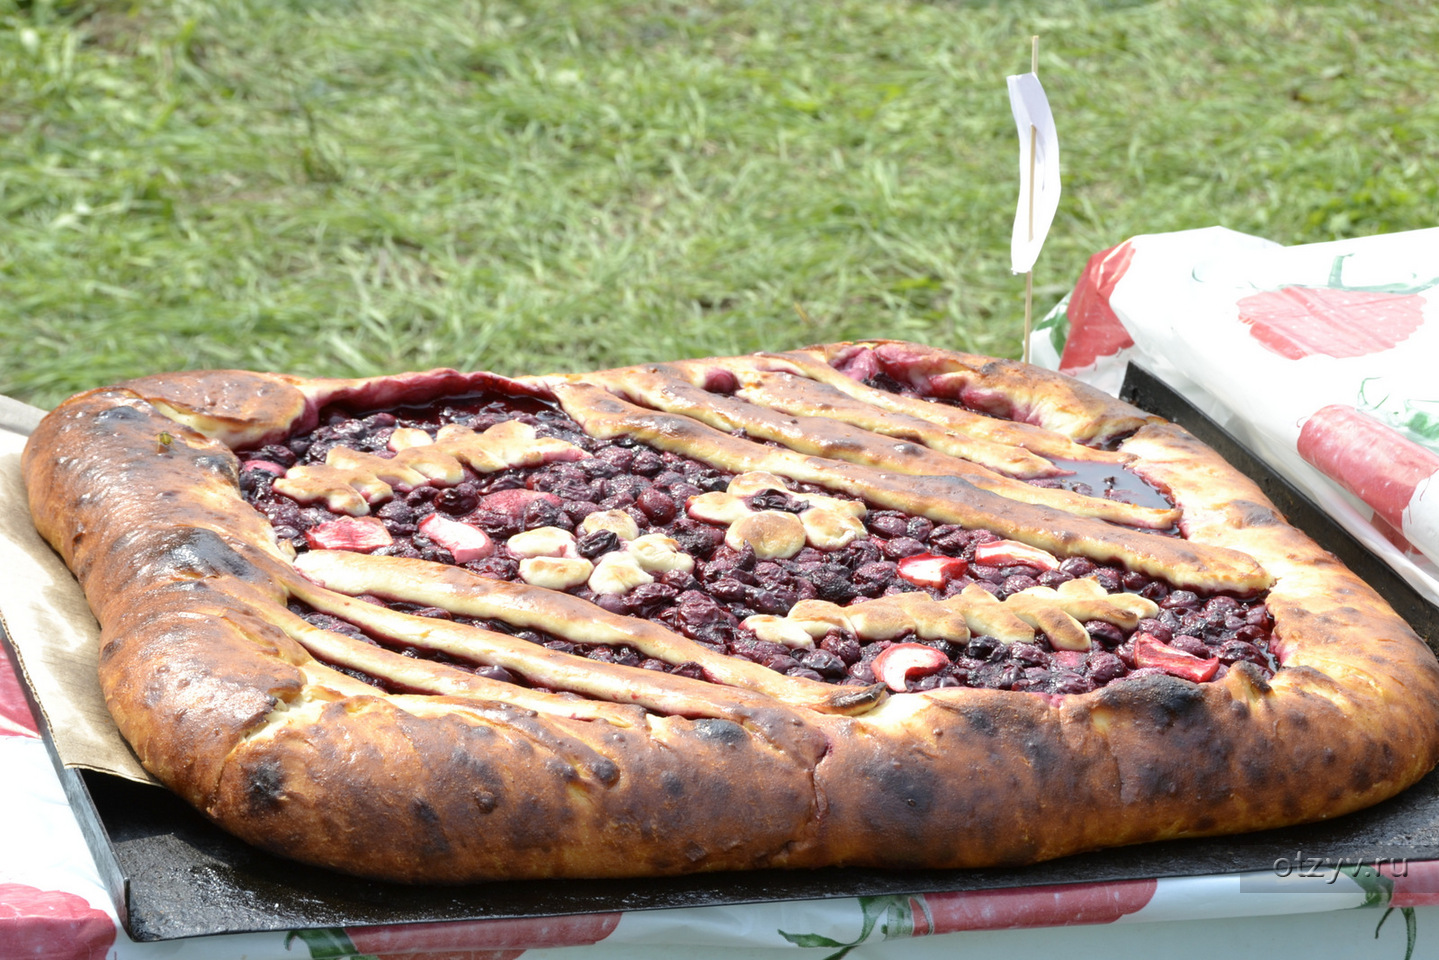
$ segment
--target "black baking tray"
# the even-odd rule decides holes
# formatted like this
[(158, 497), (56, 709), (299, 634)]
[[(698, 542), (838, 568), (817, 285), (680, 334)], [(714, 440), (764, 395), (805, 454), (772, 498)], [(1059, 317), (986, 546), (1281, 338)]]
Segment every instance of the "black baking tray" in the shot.
[[(507, 882), (453, 887), (401, 885), (361, 880), (271, 857), (224, 834), (167, 791), (90, 771), (60, 769), (60, 775), (126, 930), (135, 941), (149, 941), (215, 934), (471, 919), (493, 919), (1013, 887), (1050, 884), (1274, 871), (1278, 862), (1293, 864), (1317, 859), (1320, 865), (1439, 859), (1439, 770), (1396, 798), (1359, 813), (1322, 823), (1237, 836), (1165, 842), (1091, 853), (1023, 868), (952, 871), (887, 871), (847, 869), (729, 873), (662, 879)], [(1155, 377), (1131, 365), (1123, 398), (1189, 428), (1259, 483), (1291, 520), (1338, 554), (1377, 589), (1432, 642), (1439, 612), (1289, 485)]]

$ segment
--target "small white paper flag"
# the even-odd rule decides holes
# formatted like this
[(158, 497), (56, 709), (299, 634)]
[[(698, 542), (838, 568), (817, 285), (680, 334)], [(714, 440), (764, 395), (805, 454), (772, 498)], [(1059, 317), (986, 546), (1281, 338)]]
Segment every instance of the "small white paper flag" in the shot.
[[(1036, 261), (1057, 209), (1060, 193), (1060, 159), (1057, 133), (1046, 95), (1037, 75), (1032, 72), (1007, 78), (1010, 101), (1020, 140), (1020, 193), (1011, 242), (1012, 271), (1017, 274), (1029, 272)], [(1031, 168), (1031, 149), (1033, 145), (1033, 164)], [(1031, 188), (1034, 194), (1031, 208)]]

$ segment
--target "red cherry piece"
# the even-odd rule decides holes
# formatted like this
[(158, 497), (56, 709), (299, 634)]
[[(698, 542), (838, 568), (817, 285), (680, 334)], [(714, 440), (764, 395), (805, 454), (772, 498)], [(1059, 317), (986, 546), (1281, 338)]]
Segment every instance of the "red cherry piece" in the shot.
[(833, 362), (834, 367), (850, 378), (861, 382), (875, 376), (883, 371), (872, 349), (868, 347), (854, 347), (851, 351), (836, 358)]
[(560, 506), (564, 502), (553, 494), (521, 488), (516, 488), (487, 494), (479, 500), (479, 510), (503, 514), (522, 521), (527, 508), (536, 501), (546, 500)]
[(1025, 565), (1044, 570), (1057, 570), (1061, 564), (1058, 559), (1044, 550), (1012, 540), (999, 540), (981, 544), (976, 547), (974, 557), (976, 563), (999, 567), (1019, 565)]
[(1218, 658), (1201, 658), (1160, 642), (1157, 638), (1147, 633), (1137, 633), (1134, 638), (1134, 659), (1137, 668), (1151, 667), (1157, 668), (1173, 676), (1197, 682), (1212, 680), (1221, 663)]
[(969, 564), (963, 559), (930, 554), (917, 554), (901, 559), (898, 563), (898, 576), (918, 586), (940, 588), (951, 580), (964, 574)]
[(738, 379), (734, 373), (721, 367), (714, 367), (705, 371), (704, 376), (703, 389), (707, 392), (725, 395), (733, 395), (740, 387)]
[(907, 689), (906, 682), (909, 677), (930, 675), (945, 667), (949, 662), (948, 658), (940, 651), (932, 647), (915, 643), (899, 643), (889, 647), (876, 656), (872, 664), (873, 674), (895, 692), (903, 692)]
[(489, 556), (494, 552), (495, 546), (492, 540), (483, 530), (436, 513), (428, 516), (418, 525), (419, 532), (449, 552), (457, 563), (466, 563)]
[(366, 553), (393, 543), (392, 538), (382, 521), (373, 517), (344, 517), (309, 528), (304, 534), (311, 547), (317, 549), (340, 549)]

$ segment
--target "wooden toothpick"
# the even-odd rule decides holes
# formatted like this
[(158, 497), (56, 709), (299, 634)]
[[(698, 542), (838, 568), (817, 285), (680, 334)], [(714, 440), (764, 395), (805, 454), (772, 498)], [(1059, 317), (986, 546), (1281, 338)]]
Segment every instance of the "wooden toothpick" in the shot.
[[(1030, 156), (1028, 174), (1028, 240), (1032, 243), (1034, 235), (1035, 181), (1037, 148), (1037, 126), (1030, 124)], [(1022, 361), (1027, 364), (1030, 360), (1030, 341), (1032, 330), (1033, 275), (1032, 267), (1026, 274), (1024, 326), (1022, 346)], [(1031, 54), (1032, 72), (1037, 75), (1039, 38), (1034, 34), (1031, 38)]]

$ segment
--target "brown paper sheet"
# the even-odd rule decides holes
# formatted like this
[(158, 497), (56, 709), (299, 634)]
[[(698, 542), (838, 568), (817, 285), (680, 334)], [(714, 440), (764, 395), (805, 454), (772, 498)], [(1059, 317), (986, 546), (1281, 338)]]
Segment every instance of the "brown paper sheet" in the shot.
[(0, 569), (6, 572), (0, 591), (0, 624), (16, 652), (23, 678), (32, 690), (63, 765), (95, 770), (141, 782), (154, 783), (122, 738), (106, 710), (97, 679), (99, 628), (77, 583), (58, 556), (33, 528), (19, 462), (28, 432), (37, 424), (44, 411), (0, 396)]

